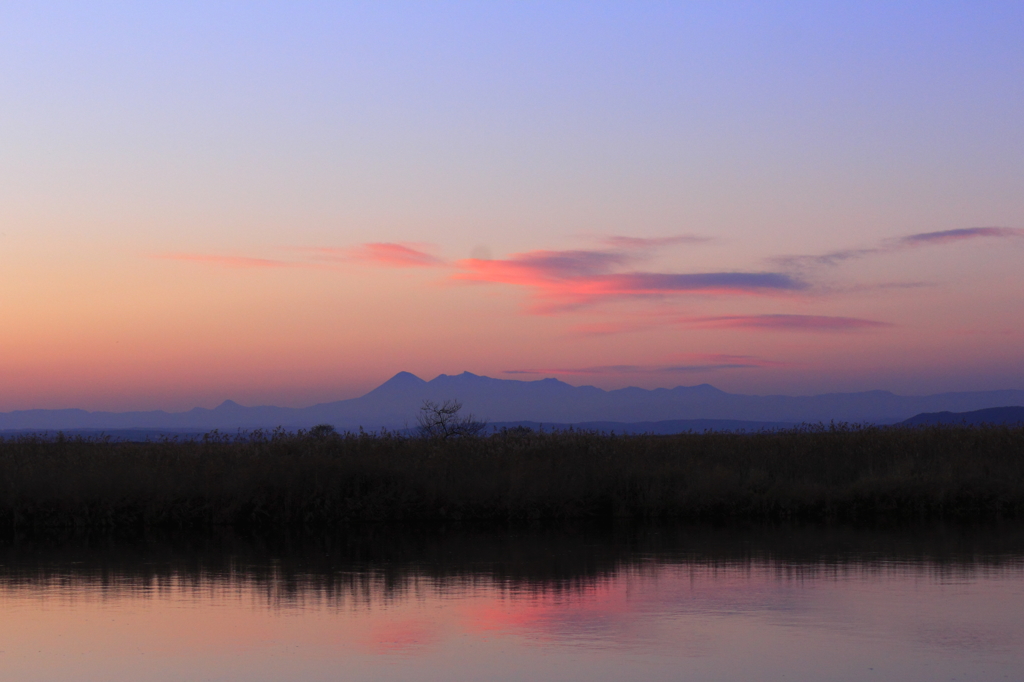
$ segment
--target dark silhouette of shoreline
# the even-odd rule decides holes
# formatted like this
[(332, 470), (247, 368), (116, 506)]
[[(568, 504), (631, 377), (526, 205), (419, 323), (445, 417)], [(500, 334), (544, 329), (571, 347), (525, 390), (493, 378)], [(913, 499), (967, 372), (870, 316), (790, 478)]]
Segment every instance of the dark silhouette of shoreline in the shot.
[(825, 426), (745, 434), (720, 433), (618, 436), (576, 431), (545, 433), (512, 428), (484, 437), (425, 439), (390, 434), (338, 434), (330, 430), (255, 432), (238, 437), (212, 433), (201, 438), (140, 443), (97, 438), (25, 436), (0, 440), (0, 532), (49, 527), (109, 528), (186, 527), (327, 527), (358, 521), (437, 523), (456, 521), (527, 522), (575, 519), (668, 519), (690, 521), (914, 522), (924, 520), (991, 520), (1024, 518), (1024, 428), (1003, 426), (856, 427)]

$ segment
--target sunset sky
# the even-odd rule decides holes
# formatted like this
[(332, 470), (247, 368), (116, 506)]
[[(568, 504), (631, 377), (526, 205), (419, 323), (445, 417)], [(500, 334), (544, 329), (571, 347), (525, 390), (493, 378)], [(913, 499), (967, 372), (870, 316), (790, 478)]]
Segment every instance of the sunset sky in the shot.
[(709, 383), (732, 392), (797, 394), (876, 389), (908, 394), (1024, 387), (1024, 3), (1014, 2), (855, 3), (223, 2), (0, 3), (0, 408), (185, 409), (223, 401), (300, 406), (357, 396), (404, 369), (427, 379), (464, 371), (517, 380), (556, 377), (576, 385), (660, 387)]

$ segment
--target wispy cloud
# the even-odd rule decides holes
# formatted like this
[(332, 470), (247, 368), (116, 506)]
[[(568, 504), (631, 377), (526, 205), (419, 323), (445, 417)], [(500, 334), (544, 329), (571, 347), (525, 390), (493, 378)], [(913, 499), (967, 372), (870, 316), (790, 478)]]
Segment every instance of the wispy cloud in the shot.
[[(605, 238), (601, 241), (611, 248), (604, 250), (533, 251), (504, 260), (470, 259), (459, 263), (480, 263), (467, 269), (471, 272), (484, 269), (495, 271), (504, 269), (506, 275), (498, 277), (515, 283), (522, 279), (522, 273), (527, 272), (558, 278), (583, 277), (609, 273), (628, 264), (649, 258), (651, 251), (672, 245), (708, 241), (708, 238), (685, 235), (657, 238), (646, 238), (615, 236)], [(316, 267), (323, 264), (361, 263), (387, 267), (405, 268), (460, 267), (432, 253), (432, 245), (420, 243), (371, 242), (348, 247), (287, 247), (285, 251), (301, 255), (295, 260), (263, 258), (245, 256), (190, 253), (158, 254), (159, 258), (199, 262), (230, 267), (270, 268), (275, 267)], [(457, 279), (471, 279), (456, 274)], [(511, 276), (513, 271), (519, 273), (518, 277)]]
[(636, 259), (627, 253), (604, 251), (570, 250), (560, 251), (537, 250), (513, 255), (506, 259), (469, 259), (458, 261), (456, 265), (472, 274), (457, 277), (461, 279), (475, 279), (478, 275), (481, 281), (501, 281), (514, 284), (544, 280), (562, 280), (591, 277), (608, 273), (616, 267), (631, 263)]
[(173, 253), (155, 254), (156, 258), (171, 260), (188, 261), (232, 268), (317, 268), (346, 263), (366, 263), (380, 266), (401, 268), (418, 267), (437, 267), (447, 265), (444, 260), (426, 251), (427, 245), (378, 242), (363, 244), (351, 247), (288, 247), (285, 251), (300, 254), (299, 259), (291, 260), (229, 255), (190, 253)]
[(579, 324), (570, 329), (573, 334), (584, 336), (601, 336), (644, 331), (661, 328), (682, 327), (692, 329), (729, 329), (788, 332), (851, 332), (892, 327), (891, 323), (852, 317), (792, 314), (731, 315), (719, 316), (683, 317), (676, 314), (661, 312), (647, 315), (635, 314), (627, 318), (601, 322)]
[(191, 254), (164, 254), (159, 257), (237, 268), (298, 268), (327, 267), (350, 263), (399, 268), (448, 268), (450, 281), (503, 284), (526, 288), (532, 291), (535, 301), (532, 312), (549, 313), (620, 298), (665, 296), (691, 293), (729, 295), (775, 294), (805, 290), (809, 285), (792, 275), (779, 272), (731, 272), (685, 273), (650, 272), (637, 269), (638, 264), (652, 257), (652, 252), (669, 246), (705, 242), (708, 238), (691, 235), (651, 238), (612, 236), (603, 239), (604, 249), (534, 250), (498, 259), (473, 258), (450, 262), (431, 253), (429, 245), (413, 243), (376, 242), (346, 247), (292, 247), (286, 250), (298, 256), (291, 260), (231, 255)]
[(757, 272), (668, 273), (639, 270), (637, 266), (651, 258), (654, 251), (675, 245), (706, 243), (710, 238), (692, 235), (645, 238), (613, 235), (602, 239), (603, 249), (536, 250), (513, 254), (505, 258), (493, 259), (472, 258), (454, 262), (457, 271), (450, 278), (455, 281), (511, 285), (530, 289), (535, 297), (533, 312), (548, 313), (619, 298), (667, 296), (691, 293), (714, 294), (761, 294), (799, 291), (808, 287), (806, 283), (786, 273)]
[(650, 374), (695, 373), (739, 369), (754, 369), (783, 366), (786, 364), (751, 355), (713, 354), (682, 354), (674, 358), (675, 362), (659, 364), (628, 364), (606, 365), (572, 368), (552, 368), (505, 370), (504, 374), (539, 375), (625, 375)]
[(861, 249), (844, 249), (816, 255), (792, 255), (772, 257), (767, 260), (787, 268), (800, 268), (808, 266), (821, 266), (832, 267), (849, 260), (857, 259), (884, 252), (886, 249), (876, 248), (865, 248)]
[(677, 365), (607, 365), (577, 368), (557, 368), (506, 370), (502, 373), (511, 375), (582, 376), (690, 373), (699, 373), (724, 370), (760, 368), (764, 365), (743, 363), (713, 363), (711, 364)]
[(577, 301), (591, 297), (696, 290), (735, 290), (780, 288), (780, 281), (773, 281), (762, 273), (744, 281), (744, 273), (713, 273), (709, 275), (670, 275), (661, 273), (621, 272), (628, 266), (650, 258), (652, 251), (674, 245), (707, 241), (707, 238), (690, 235), (649, 238), (610, 236), (601, 241), (610, 248), (598, 250), (537, 250), (514, 255), (506, 259), (468, 259), (453, 263), (431, 253), (431, 245), (419, 243), (374, 242), (344, 247), (287, 247), (285, 251), (299, 255), (291, 260), (232, 255), (185, 253), (160, 254), (160, 258), (192, 261), (228, 267), (267, 268), (289, 268), (320, 267), (330, 264), (358, 263), (395, 268), (448, 268), (456, 271), (451, 278), (460, 281), (505, 283), (543, 289), (549, 296), (558, 297), (559, 290)]
[(1016, 228), (1000, 227), (972, 227), (949, 230), (914, 234), (898, 239), (896, 243), (908, 246), (915, 246), (933, 244), (941, 244), (972, 239), (985, 238), (1024, 238), (1024, 230)]
[(715, 272), (709, 273), (666, 274), (662, 273), (630, 273), (610, 276), (606, 279), (613, 284), (613, 290), (626, 293), (655, 294), (665, 292), (755, 293), (767, 291), (798, 291), (808, 288), (808, 284), (788, 274), (769, 272)]
[(465, 259), (454, 264), (461, 271), (452, 275), (452, 279), (459, 281), (506, 284), (530, 288), (545, 304), (536, 311), (551, 311), (618, 298), (660, 296), (691, 293), (716, 294), (768, 294), (800, 291), (809, 287), (806, 283), (786, 273), (765, 272), (660, 273), (656, 272), (617, 271), (634, 263), (636, 259), (626, 252), (573, 250), (567, 251), (545, 251), (517, 253), (505, 259)]
[(799, 268), (807, 266), (835, 266), (846, 261), (882, 254), (931, 245), (939, 245), (977, 239), (1003, 239), (1024, 238), (1024, 229), (1004, 227), (973, 227), (941, 231), (918, 233), (886, 240), (873, 247), (844, 249), (815, 255), (794, 255), (774, 257), (768, 260), (787, 268)]
[(336, 262), (360, 262), (389, 267), (435, 267), (445, 265), (445, 261), (427, 251), (428, 245), (401, 243), (378, 242), (374, 243), (366, 243), (352, 247), (314, 247), (295, 249), (311, 255), (315, 259)]
[(850, 317), (784, 314), (765, 314), (763, 315), (735, 316), (712, 316), (680, 319), (681, 323), (700, 328), (728, 328), (791, 331), (823, 331), (832, 332), (853, 331), (894, 326), (890, 323)]
[(699, 244), (714, 241), (709, 237), (694, 235), (678, 235), (669, 237), (645, 238), (621, 236), (610, 236), (603, 239), (602, 243), (611, 248), (623, 250), (645, 250), (654, 249), (682, 244)]
[(718, 353), (711, 354), (703, 353), (687, 353), (675, 356), (675, 359), (682, 361), (696, 362), (700, 361), (718, 363), (741, 363), (752, 364), (761, 367), (771, 367), (784, 366), (786, 363), (766, 359), (759, 356), (749, 355), (722, 354)]

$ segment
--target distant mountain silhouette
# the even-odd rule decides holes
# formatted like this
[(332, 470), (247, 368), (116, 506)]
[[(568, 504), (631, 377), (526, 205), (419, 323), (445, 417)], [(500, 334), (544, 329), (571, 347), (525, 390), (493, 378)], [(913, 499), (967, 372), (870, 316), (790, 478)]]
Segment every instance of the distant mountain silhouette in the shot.
[(570, 429), (618, 434), (647, 434), (666, 435), (690, 432), (699, 433), (706, 431), (751, 432), (793, 428), (799, 424), (791, 422), (776, 422), (706, 419), (694, 419), (690, 420), (671, 420), (639, 422), (626, 422), (598, 421), (574, 423), (546, 423), (527, 421), (491, 423), (487, 425), (489, 431), (505, 428), (524, 427), (537, 431), (560, 431)]
[(591, 386), (573, 386), (552, 378), (530, 381), (496, 379), (467, 372), (457, 375), (441, 375), (428, 382), (403, 371), (361, 397), (299, 408), (265, 406), (245, 407), (228, 400), (213, 409), (197, 408), (184, 412), (91, 412), (75, 409), (53, 410), (28, 410), (0, 413), (0, 430), (23, 430), (142, 429), (180, 431), (219, 429), (226, 430), (282, 427), (299, 428), (327, 422), (339, 429), (402, 429), (415, 426), (418, 412), (424, 400), (457, 399), (463, 403), (465, 412), (490, 422), (534, 422), (546, 424), (614, 423), (618, 425), (686, 420), (734, 421), (789, 424), (837, 421), (886, 424), (900, 422), (920, 413), (944, 411), (959, 412), (1024, 403), (1024, 391), (1016, 390), (940, 394), (925, 396), (901, 396), (885, 391), (827, 394), (811, 396), (757, 396), (726, 393), (708, 384), (648, 390), (633, 387), (608, 391)]
[(953, 412), (947, 411), (919, 414), (903, 421), (901, 425), (913, 426), (935, 424), (964, 424), (971, 425), (994, 424), (1024, 424), (1024, 406), (1007, 406), (976, 410), (967, 412)]

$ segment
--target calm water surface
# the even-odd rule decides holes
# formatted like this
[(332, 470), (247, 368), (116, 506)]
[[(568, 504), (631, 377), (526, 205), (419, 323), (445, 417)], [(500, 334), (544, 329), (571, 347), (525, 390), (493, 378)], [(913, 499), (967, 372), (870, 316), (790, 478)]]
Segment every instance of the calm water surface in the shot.
[(934, 528), (894, 531), (835, 529), (569, 529), (522, 532), (418, 531), (378, 528), (321, 536), (242, 537), (226, 535), (115, 538), (91, 536), (8, 539), (0, 548), (0, 680), (27, 680), (1008, 680), (1024, 680), (1024, 528)]

